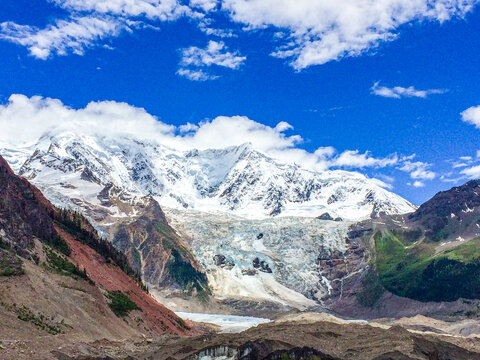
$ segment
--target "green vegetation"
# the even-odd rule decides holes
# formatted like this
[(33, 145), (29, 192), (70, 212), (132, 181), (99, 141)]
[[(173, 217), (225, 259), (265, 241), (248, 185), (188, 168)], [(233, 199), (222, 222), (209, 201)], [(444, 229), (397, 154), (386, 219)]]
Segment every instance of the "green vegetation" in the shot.
[(480, 258), (480, 238), (476, 238), (461, 245), (452, 249), (445, 251), (444, 255), (451, 260), (455, 260), (463, 262), (474, 262)]
[(385, 290), (381, 283), (377, 273), (374, 269), (370, 268), (365, 274), (362, 280), (363, 288), (361, 292), (357, 294), (357, 299), (360, 304), (365, 307), (370, 307), (374, 306), (383, 294)]
[(207, 280), (206, 275), (196, 270), (189, 262), (185, 262), (178, 251), (174, 249), (172, 249), (171, 257), (167, 265), (169, 272), (177, 284), (181, 286), (186, 293), (191, 293), (195, 287), (200, 300), (208, 300), (208, 296), (210, 293)]
[(159, 222), (158, 222), (156, 223), (155, 224), (155, 229), (162, 234), (166, 236), (171, 236), (171, 230), (165, 225)]
[(381, 284), (394, 294), (422, 301), (453, 301), (459, 298), (480, 298), (480, 239), (475, 239), (449, 250), (435, 254), (435, 249), (439, 244), (426, 240), (407, 247), (398, 237), (398, 233), (387, 231), (382, 233), (378, 232), (374, 235), (376, 250), (376, 267)]
[(78, 290), (76, 291), (84, 292), (85, 294), (86, 290), (82, 288), (77, 286), (73, 286), (68, 284), (64, 282), (62, 282), (58, 284), (60, 285), (60, 286), (67, 289)]
[(124, 294), (120, 291), (108, 292), (107, 297), (111, 300), (109, 305), (112, 311), (119, 317), (123, 317), (127, 315), (130, 311), (135, 310), (140, 310), (136, 303), (130, 300), (127, 295)]
[(33, 313), (30, 309), (23, 305), (19, 308), (15, 307), (14, 309), (17, 315), (18, 319), (24, 321), (29, 322), (41, 329), (46, 331), (51, 334), (55, 335), (58, 334), (63, 333), (62, 326), (66, 326), (63, 321), (57, 324), (53, 324), (53, 317), (48, 318), (48, 317), (41, 313), (37, 315)]
[(90, 280), (87, 275), (85, 270), (81, 271), (72, 263), (64, 256), (56, 253), (50, 248), (48, 246), (44, 246), (44, 250), (47, 258), (47, 265), (46, 267), (50, 270), (62, 275), (69, 276), (76, 278), (80, 278), (86, 280)]
[(8, 250), (10, 247), (8, 243), (4, 241), (3, 237), (1, 235), (0, 238), (0, 249), (3, 249)]
[(422, 231), (419, 229), (415, 229), (413, 230), (392, 230), (392, 234), (402, 242), (402, 244), (407, 245), (405, 246), (411, 245), (422, 237)]
[(65, 231), (82, 243), (87, 245), (98, 253), (104, 258), (106, 262), (113, 262), (117, 265), (128, 275), (141, 284), (141, 275), (131, 267), (125, 254), (124, 254), (114, 247), (112, 243), (100, 237), (97, 232), (83, 215), (75, 211), (65, 209), (61, 209), (56, 216), (56, 223)]
[(18, 258), (15, 254), (9, 251), (0, 250), (0, 276), (13, 276), (26, 274), (22, 266), (22, 262), (20, 258)]
[(178, 317), (177, 316), (176, 320), (179, 325), (184, 329), (186, 330), (190, 330), (191, 328), (188, 326), (186, 324), (183, 319), (182, 319)]
[(67, 256), (68, 256), (71, 254), (71, 250), (67, 243), (58, 235), (54, 238), (54, 239), (48, 242), (52, 247), (59, 251), (63, 254)]
[(132, 255), (134, 263), (138, 268), (141, 268), (141, 257), (139, 252), (136, 248), (132, 248)]

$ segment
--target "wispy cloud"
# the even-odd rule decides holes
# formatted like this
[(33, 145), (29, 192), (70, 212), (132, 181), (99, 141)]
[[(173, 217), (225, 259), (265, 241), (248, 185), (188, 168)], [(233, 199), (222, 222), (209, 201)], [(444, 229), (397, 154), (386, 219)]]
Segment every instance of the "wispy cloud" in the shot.
[(126, 23), (107, 16), (102, 17), (88, 16), (83, 17), (76, 17), (66, 20), (59, 20), (43, 29), (38, 28), (25, 25), (20, 25), (10, 22), (5, 22), (0, 24), (0, 38), (27, 47), (31, 55), (37, 58), (45, 60), (53, 54), (60, 55), (66, 55), (71, 52), (83, 56), (84, 50), (103, 39), (114, 36), (118, 36), (122, 30), (130, 30), (130, 28)]
[[(43, 28), (17, 24), (10, 21), (0, 23), (0, 38), (26, 47), (29, 51), (30, 55), (39, 59), (45, 60), (53, 55), (67, 55), (71, 53), (78, 55), (83, 55), (86, 49), (98, 45), (105, 45), (104, 41), (110, 38), (118, 37), (123, 31), (132, 32), (136, 29), (148, 27), (156, 30), (155, 23), (175, 20), (183, 16), (202, 17), (195, 9), (181, 4), (176, 0), (49, 0), (69, 13), (67, 17), (55, 20)], [(144, 20), (148, 20), (154, 23), (149, 23)]]
[(73, 13), (86, 12), (114, 16), (118, 16), (124, 18), (143, 18), (162, 21), (170, 21), (175, 20), (185, 15), (195, 16), (194, 8), (213, 1), (205, 0), (192, 1), (192, 7), (180, 4), (178, 0), (48, 0), (62, 8)]
[(432, 180), (436, 178), (437, 174), (430, 170), (432, 164), (420, 161), (412, 161), (415, 155), (403, 158), (401, 162), (401, 166), (398, 167), (398, 169), (407, 173), (408, 173), (411, 179), (421, 181), (428, 180)]
[(189, 69), (181, 68), (176, 71), (177, 75), (184, 77), (192, 81), (201, 81), (214, 80), (218, 78), (219, 78), (219, 76), (213, 75), (207, 73), (202, 70), (195, 70)]
[(180, 63), (180, 68), (177, 72), (178, 75), (184, 76), (192, 80), (206, 80), (218, 78), (218, 76), (207, 74), (202, 68), (210, 67), (213, 65), (234, 70), (239, 68), (243, 64), (246, 59), (246, 57), (240, 55), (238, 51), (230, 52), (223, 42), (209, 41), (206, 48), (192, 47), (181, 49), (182, 57)]
[(480, 179), (480, 165), (477, 165), (472, 167), (464, 169), (460, 173), (471, 179)]
[(205, 49), (194, 46), (180, 50), (182, 53), (181, 66), (196, 66), (198, 67), (215, 65), (232, 69), (238, 69), (243, 64), (246, 59), (244, 56), (240, 56), (238, 52), (230, 52), (223, 42), (210, 41)]
[(448, 91), (444, 89), (439, 89), (417, 90), (414, 86), (406, 87), (408, 88), (397, 86), (390, 88), (385, 86), (381, 86), (379, 82), (375, 82), (371, 89), (372, 94), (379, 96), (399, 99), (403, 97), (409, 97), (426, 98), (430, 95), (435, 94), (442, 94)]

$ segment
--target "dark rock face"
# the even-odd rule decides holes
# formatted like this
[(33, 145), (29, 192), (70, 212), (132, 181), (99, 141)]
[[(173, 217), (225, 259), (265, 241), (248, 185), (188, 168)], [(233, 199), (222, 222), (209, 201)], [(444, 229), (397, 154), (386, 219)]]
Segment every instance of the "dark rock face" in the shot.
[(348, 238), (346, 239), (347, 247), (345, 253), (337, 250), (331, 251), (322, 247), (317, 258), (318, 271), (330, 282), (331, 288), (329, 293), (322, 299), (325, 305), (329, 306), (341, 300), (345, 297), (349, 297), (354, 296), (358, 290), (358, 284), (362, 275), (368, 264), (368, 253), (365, 247), (361, 241)]
[(88, 167), (85, 167), (81, 174), (81, 179), (87, 181), (98, 184), (101, 184), (101, 180), (97, 177), (95, 175)]
[(327, 211), (327, 213), (323, 213), (323, 214), (317, 217), (317, 219), (321, 220), (332, 221), (340, 222), (344, 220), (340, 217), (333, 218)]
[(57, 233), (53, 225), (52, 218), (54, 215), (54, 208), (43, 196), (37, 188), (32, 185), (26, 180), (15, 175), (4, 159), (0, 155), (0, 230), (4, 242), (8, 243), (24, 255), (33, 247), (33, 238), (35, 237), (48, 242), (56, 241)]
[(412, 227), (416, 226), (425, 230), (425, 234), (430, 240), (437, 241), (459, 236), (466, 237), (478, 236), (480, 223), (480, 180), (473, 180), (459, 187), (455, 187), (450, 190), (438, 193), (433, 198), (422, 205), (412, 214), (408, 216), (408, 221)]
[(270, 267), (266, 262), (262, 260), (261, 262), (258, 257), (253, 260), (252, 264), (254, 268), (266, 273), (272, 273), (272, 271)]
[(317, 217), (317, 219), (322, 220), (332, 221), (334, 220), (329, 213), (323, 213), (323, 214)]
[[(161, 287), (169, 287), (183, 291), (187, 289), (194, 292), (209, 291), (206, 276), (198, 263), (173, 229), (169, 225), (163, 212), (157, 201), (150, 196), (146, 196), (134, 206), (138, 215), (129, 218), (125, 221), (121, 221), (114, 227), (109, 230), (113, 244), (128, 257), (130, 263), (135, 270), (139, 271), (144, 279), (150, 284)], [(121, 194), (116, 194), (115, 188), (106, 188), (103, 201), (108, 203), (115, 202), (120, 203), (126, 199), (121, 199)], [(225, 265), (225, 259), (220, 255), (213, 260)]]
[(220, 266), (225, 264), (226, 260), (225, 256), (220, 254), (218, 254), (213, 257), (213, 260), (216, 266)]

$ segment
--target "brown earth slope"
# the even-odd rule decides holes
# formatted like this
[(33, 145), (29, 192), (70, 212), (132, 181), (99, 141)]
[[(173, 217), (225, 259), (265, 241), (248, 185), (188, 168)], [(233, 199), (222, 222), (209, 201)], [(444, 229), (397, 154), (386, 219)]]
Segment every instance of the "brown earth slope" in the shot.
[[(198, 332), (159, 303), (143, 290), (138, 275), (129, 266), (123, 255), (106, 242), (99, 238), (92, 226), (82, 217), (72, 212), (57, 209), (42, 195), (40, 191), (26, 180), (14, 174), (4, 159), (0, 155), (0, 359), (38, 358), (43, 359), (57, 358), (52, 351), (60, 351), (65, 346), (74, 346), (104, 339), (119, 341), (127, 345), (148, 337), (157, 337), (163, 334), (187, 336)], [(112, 312), (113, 294), (121, 293), (120, 299), (124, 302), (129, 298), (134, 307), (122, 314)]]

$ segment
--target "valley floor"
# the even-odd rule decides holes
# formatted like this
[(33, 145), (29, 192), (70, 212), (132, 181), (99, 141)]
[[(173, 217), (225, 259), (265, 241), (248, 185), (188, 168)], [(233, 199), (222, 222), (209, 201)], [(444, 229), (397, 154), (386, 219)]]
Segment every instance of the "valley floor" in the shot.
[(396, 320), (382, 319), (372, 321), (346, 320), (322, 313), (303, 313), (289, 315), (274, 321), (256, 318), (213, 314), (177, 313), (185, 318), (219, 325), (215, 326), (204, 326), (206, 334), (187, 338), (169, 335), (147, 337), (135, 334), (117, 336), (91, 341), (86, 338), (72, 337), (65, 334), (52, 335), (30, 327), (7, 314), (4, 310), (0, 308), (0, 319), (5, 326), (0, 326), (0, 359), (30, 359), (134, 359), (237, 359), (237, 354), (247, 350), (253, 354), (251, 359), (266, 359), (268, 354), (286, 354), (295, 358), (306, 355), (305, 359), (314, 359), (307, 354), (323, 359), (354, 359), (358, 360), (401, 359), (433, 359), (480, 360), (480, 320), (467, 320), (451, 323), (421, 316)]

